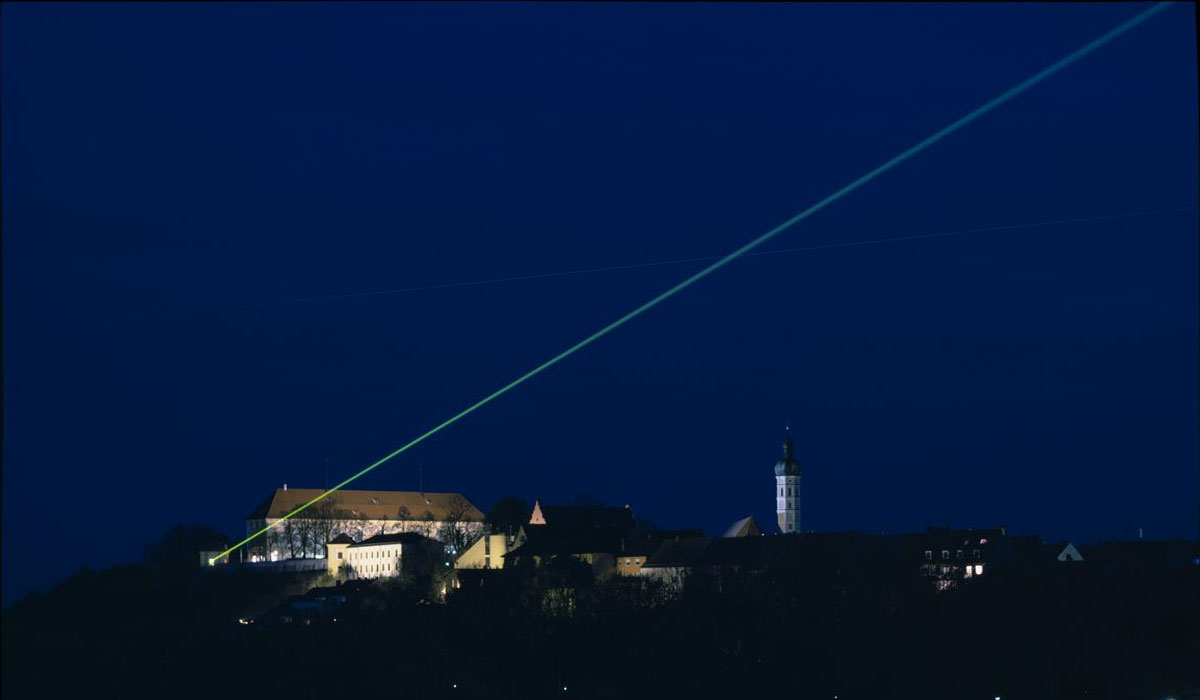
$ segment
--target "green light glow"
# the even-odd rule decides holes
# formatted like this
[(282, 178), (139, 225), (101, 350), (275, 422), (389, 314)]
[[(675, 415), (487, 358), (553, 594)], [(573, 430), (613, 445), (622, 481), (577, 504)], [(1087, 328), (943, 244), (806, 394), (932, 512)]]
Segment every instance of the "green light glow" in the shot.
[(1170, 6), (1171, 2), (1161, 2), (1142, 12), (1013, 87), (860, 177), (796, 215), (724, 256), (512, 381), (300, 506), (216, 556), (221, 559), (323, 499), (546, 370), (733, 261), (886, 172), (1092, 52)]

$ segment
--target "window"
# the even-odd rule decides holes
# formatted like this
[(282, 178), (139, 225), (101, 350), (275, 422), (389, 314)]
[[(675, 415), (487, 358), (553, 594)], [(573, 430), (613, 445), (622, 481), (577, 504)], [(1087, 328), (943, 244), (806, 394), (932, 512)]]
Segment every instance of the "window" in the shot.
[(947, 550), (943, 550), (942, 553), (942, 558), (945, 559), (949, 559), (949, 551)]
[(973, 552), (973, 558), (978, 559), (980, 555), (980, 551), (978, 549), (974, 549)]
[(343, 559), (343, 554), (342, 552), (338, 552), (338, 559)]
[(963, 549), (962, 551), (961, 549), (956, 551), (956, 558), (961, 560), (964, 556)]
[(931, 560), (932, 558), (932, 551), (930, 550), (926, 550), (925, 552), (925, 556), (926, 560)]

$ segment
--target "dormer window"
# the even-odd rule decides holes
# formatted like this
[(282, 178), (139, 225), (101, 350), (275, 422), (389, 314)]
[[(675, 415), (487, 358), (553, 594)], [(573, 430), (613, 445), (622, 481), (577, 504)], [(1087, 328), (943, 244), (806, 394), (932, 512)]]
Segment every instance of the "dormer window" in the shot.
[(925, 556), (926, 560), (931, 560), (932, 558), (932, 551), (930, 550), (926, 550), (925, 552)]

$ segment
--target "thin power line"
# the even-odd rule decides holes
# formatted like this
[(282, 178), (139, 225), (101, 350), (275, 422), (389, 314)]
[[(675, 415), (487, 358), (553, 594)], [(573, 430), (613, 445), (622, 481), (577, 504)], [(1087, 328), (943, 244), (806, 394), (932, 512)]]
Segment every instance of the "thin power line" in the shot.
[(1164, 2), (1154, 5), (996, 97), (814, 204), (803, 211), (731, 252), (527, 372), (363, 469), (354, 474), (214, 557), (213, 561), (224, 557), (321, 500), (508, 392), (721, 268), (772, 239), (784, 231), (864, 185), (1066, 67), (1168, 7), (1171, 3)]
[[(217, 310), (186, 312), (182, 314), (214, 313), (220, 311), (231, 311), (280, 305), (432, 291), (554, 278), (659, 267), (718, 260), (726, 256), (714, 255), (614, 265), (475, 280), (399, 288), (287, 299), (262, 302)], [(895, 237), (879, 238), (746, 253), (743, 258), (807, 252), (976, 234), (1080, 223), (1096, 222), (1197, 210), (1195, 206), (1187, 207), (1014, 224)]]

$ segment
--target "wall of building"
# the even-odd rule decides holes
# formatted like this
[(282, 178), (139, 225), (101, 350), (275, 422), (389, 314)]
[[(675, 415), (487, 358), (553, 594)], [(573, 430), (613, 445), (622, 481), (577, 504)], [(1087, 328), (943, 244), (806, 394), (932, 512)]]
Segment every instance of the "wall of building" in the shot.
[(365, 546), (348, 546), (344, 552), (344, 561), (341, 567), (349, 569), (349, 577), (356, 579), (370, 579), (392, 577), (398, 575), (402, 568), (402, 546), (399, 542)]
[(503, 534), (495, 534), (481, 537), (459, 556), (455, 563), (455, 569), (499, 569), (504, 567), (504, 556), (508, 550), (508, 537)]

